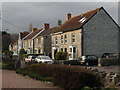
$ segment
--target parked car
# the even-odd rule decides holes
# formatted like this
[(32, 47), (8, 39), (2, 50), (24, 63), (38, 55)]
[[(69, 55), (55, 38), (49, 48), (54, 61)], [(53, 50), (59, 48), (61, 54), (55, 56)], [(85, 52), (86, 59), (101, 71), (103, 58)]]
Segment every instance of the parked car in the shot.
[(36, 57), (35, 60), (36, 62), (41, 63), (53, 64), (53, 60), (48, 56), (42, 55), (40, 55)]
[(83, 65), (88, 65), (86, 66), (91, 65), (98, 65), (98, 57), (94, 55), (84, 55), (86, 56), (82, 56), (80, 60), (80, 64)]
[(30, 62), (35, 61), (36, 56), (32, 55), (29, 55), (28, 58), (25, 58), (25, 63), (26, 63)]
[(102, 53), (104, 54), (100, 57), (110, 59), (114, 58), (118, 58), (118, 54), (116, 53)]

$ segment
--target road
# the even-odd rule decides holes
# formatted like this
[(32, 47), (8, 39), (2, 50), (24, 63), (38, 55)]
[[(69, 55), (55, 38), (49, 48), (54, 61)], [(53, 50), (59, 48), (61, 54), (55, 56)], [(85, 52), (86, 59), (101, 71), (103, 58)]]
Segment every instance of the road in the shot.
[(92, 69), (96, 69), (95, 68), (99, 70), (100, 71), (112, 72), (115, 73), (120, 74), (120, 70), (119, 72), (120, 68), (120, 66), (100, 66), (102, 67), (98, 66), (92, 66), (91, 65)]
[(47, 83), (36, 80), (29, 77), (23, 76), (19, 74), (15, 74), (17, 73), (14, 71), (6, 70), (2, 70), (2, 88), (37, 88), (41, 89), (45, 88), (43, 89), (47, 88), (51, 88), (51, 90), (52, 90), (56, 89), (61, 90), (61, 89), (52, 85), (52, 83)]

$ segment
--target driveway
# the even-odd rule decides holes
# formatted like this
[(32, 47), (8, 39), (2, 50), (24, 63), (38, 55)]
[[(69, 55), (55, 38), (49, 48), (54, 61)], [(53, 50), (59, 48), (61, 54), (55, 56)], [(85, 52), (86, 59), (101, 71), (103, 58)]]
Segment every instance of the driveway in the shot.
[(51, 90), (55, 90), (53, 89), (57, 90), (55, 89), (61, 90), (61, 89), (52, 85), (53, 84), (49, 82), (49, 83), (42, 82), (31, 78), (29, 77), (23, 76), (19, 74), (15, 74), (17, 73), (14, 71), (6, 70), (2, 70), (2, 88), (40, 88), (38, 89), (47, 88), (51, 88)]

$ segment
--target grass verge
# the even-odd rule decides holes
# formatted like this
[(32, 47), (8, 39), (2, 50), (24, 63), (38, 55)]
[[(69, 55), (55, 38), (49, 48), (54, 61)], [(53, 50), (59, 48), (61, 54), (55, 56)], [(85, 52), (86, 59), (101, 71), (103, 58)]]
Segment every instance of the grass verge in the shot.
[(31, 72), (25, 71), (19, 69), (15, 71), (17, 72), (16, 73), (24, 75), (22, 76), (26, 76), (26, 75), (37, 80), (43, 81), (47, 81), (52, 82), (53, 81), (53, 77), (48, 77), (50, 76), (45, 77), (35, 73)]

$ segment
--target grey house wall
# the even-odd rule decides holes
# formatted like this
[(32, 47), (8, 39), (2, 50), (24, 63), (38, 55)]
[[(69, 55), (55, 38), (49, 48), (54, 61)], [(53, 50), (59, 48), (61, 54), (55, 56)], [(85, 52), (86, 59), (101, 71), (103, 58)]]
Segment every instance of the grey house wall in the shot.
[(44, 51), (43, 52), (49, 56), (50, 54), (51, 52), (52, 54), (51, 50), (51, 46), (52, 48), (51, 43), (51, 35), (47, 35), (45, 36), (44, 37), (44, 41), (43, 39), (44, 43), (43, 48)]
[(113, 22), (111, 18), (105, 13), (103, 9), (102, 8), (99, 12), (98, 11), (96, 15), (95, 15), (84, 25), (83, 30), (83, 55), (89, 55), (93, 54), (99, 56), (99, 57), (104, 53), (108, 53), (106, 52), (113, 53), (118, 53), (118, 33), (119, 29), (117, 25)]

